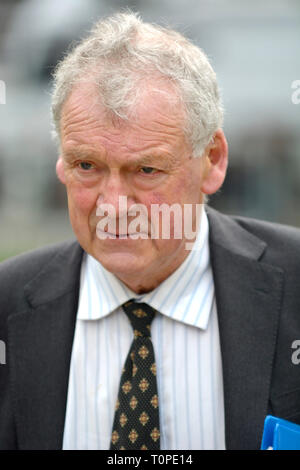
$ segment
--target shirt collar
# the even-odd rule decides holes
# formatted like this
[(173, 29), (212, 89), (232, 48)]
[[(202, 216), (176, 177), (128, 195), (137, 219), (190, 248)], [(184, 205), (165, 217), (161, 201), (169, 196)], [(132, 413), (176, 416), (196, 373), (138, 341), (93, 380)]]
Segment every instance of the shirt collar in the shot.
[(89, 255), (85, 255), (82, 263), (79, 302), (77, 318), (81, 320), (97, 320), (106, 316), (111, 313), (127, 301), (132, 298), (150, 305), (161, 313), (173, 319), (206, 330), (214, 298), (214, 288), (212, 271), (210, 266), (209, 243), (209, 227), (206, 212), (202, 209), (200, 227), (193, 248), (182, 264), (170, 276), (151, 292), (140, 295), (136, 294), (114, 275), (105, 269), (99, 262)]

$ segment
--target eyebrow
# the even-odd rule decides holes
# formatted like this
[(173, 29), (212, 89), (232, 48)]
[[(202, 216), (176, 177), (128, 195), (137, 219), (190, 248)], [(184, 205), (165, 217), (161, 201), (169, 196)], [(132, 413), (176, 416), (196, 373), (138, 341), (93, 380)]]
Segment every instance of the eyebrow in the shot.
[(157, 153), (154, 152), (152, 155), (146, 155), (142, 156), (135, 161), (134, 164), (143, 165), (148, 165), (155, 164), (158, 160), (160, 163), (163, 159), (163, 161), (168, 167), (172, 165), (174, 158), (171, 157), (173, 156), (164, 155), (163, 157)]
[(63, 149), (62, 152), (63, 157), (69, 160), (76, 158), (80, 159), (85, 160), (94, 156), (95, 156), (95, 153), (91, 151), (87, 151), (76, 148), (70, 148), (65, 151)]
[[(169, 168), (176, 162), (176, 158), (171, 154), (170, 154), (165, 151), (163, 157), (161, 152), (157, 149), (153, 149), (153, 151), (147, 155), (142, 155), (138, 157), (133, 161), (128, 161), (128, 164), (150, 166), (154, 164), (158, 161), (163, 161), (166, 167)], [(70, 161), (74, 159), (74, 158), (82, 160), (97, 159), (101, 158), (101, 154), (92, 150), (85, 150), (74, 147), (75, 148), (70, 148), (65, 151), (62, 150), (62, 154), (65, 159)]]

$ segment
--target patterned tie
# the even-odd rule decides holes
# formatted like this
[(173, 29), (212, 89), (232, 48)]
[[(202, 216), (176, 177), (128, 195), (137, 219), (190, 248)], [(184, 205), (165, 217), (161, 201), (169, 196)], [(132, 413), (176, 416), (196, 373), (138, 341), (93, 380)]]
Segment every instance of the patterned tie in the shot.
[(114, 420), (110, 449), (113, 450), (121, 449), (126, 450), (156, 450), (160, 449), (159, 413), (156, 374), (156, 367), (153, 346), (151, 339), (151, 323), (155, 314), (155, 309), (144, 303), (138, 303), (133, 300), (130, 300), (122, 306), (129, 319), (134, 332), (134, 338), (123, 369), (121, 377), (119, 391)]

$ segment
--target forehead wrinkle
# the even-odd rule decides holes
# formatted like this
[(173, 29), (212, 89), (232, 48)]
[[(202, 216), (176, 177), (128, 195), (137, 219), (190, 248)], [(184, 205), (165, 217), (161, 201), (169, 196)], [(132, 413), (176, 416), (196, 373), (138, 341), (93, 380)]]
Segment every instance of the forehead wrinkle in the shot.
[(144, 131), (143, 136), (145, 140), (149, 138), (154, 139), (161, 136), (164, 141), (168, 137), (173, 139), (174, 137), (179, 138), (185, 135), (180, 128), (176, 124), (172, 125), (169, 123), (162, 123), (154, 119), (151, 123), (145, 123), (139, 122), (136, 126), (136, 132), (141, 136), (141, 131)]
[[(71, 93), (64, 104), (62, 111), (62, 118), (68, 113), (69, 118), (77, 120), (76, 117), (86, 113), (89, 118), (92, 114), (96, 121), (101, 116), (101, 121), (109, 122), (113, 125), (118, 125), (128, 124), (128, 120), (123, 120), (117, 116), (111, 115), (101, 102), (99, 95), (95, 91), (95, 86), (87, 83), (83, 89), (75, 85)], [(184, 120), (184, 112), (174, 91), (172, 94), (175, 101), (170, 102), (169, 96), (164, 96), (161, 90), (157, 91), (144, 85), (142, 97), (145, 98), (134, 106), (135, 111), (131, 117), (136, 119), (128, 119), (132, 122), (135, 121), (139, 122), (141, 118), (140, 114), (146, 113), (147, 119), (153, 112), (162, 117), (152, 121), (165, 126), (165, 119), (173, 121), (180, 121), (180, 128)], [(167, 85), (167, 90), (171, 87)]]
[[(88, 156), (101, 158), (105, 155), (117, 155), (119, 151), (129, 154), (128, 157), (138, 155), (142, 157), (165, 157), (174, 162), (177, 158), (172, 154), (181, 144), (176, 132), (167, 135), (164, 131), (156, 132), (153, 136), (153, 132), (143, 126), (134, 130), (137, 132), (136, 139), (132, 139), (132, 134), (125, 129), (121, 132), (111, 127), (100, 126), (98, 122), (87, 130), (92, 132), (96, 129), (97, 131), (95, 135), (90, 137), (84, 132), (84, 128), (75, 129), (75, 124), (69, 126), (64, 135), (64, 143), (63, 147), (66, 154), (74, 154), (79, 157), (87, 158)], [(141, 130), (143, 131), (141, 136)]]
[(167, 139), (165, 135), (159, 136), (156, 135), (154, 136), (150, 134), (146, 137), (143, 133), (143, 138), (139, 135), (136, 140), (127, 139), (126, 132), (125, 137), (121, 136), (122, 141), (119, 147), (130, 153), (140, 154), (144, 158), (156, 157), (167, 156), (175, 160), (173, 153), (175, 148), (174, 143)]
[(98, 122), (90, 117), (82, 119), (80, 115), (77, 115), (75, 119), (70, 116), (62, 121), (61, 135), (66, 137), (64, 138), (72, 139), (74, 133), (74, 138), (86, 129), (90, 132), (95, 130), (99, 128), (99, 122)]
[[(65, 142), (70, 141), (76, 142), (77, 145), (82, 145), (89, 141), (94, 146), (102, 145), (110, 151), (109, 146), (117, 146), (121, 150), (138, 153), (146, 152), (150, 155), (152, 152), (156, 154), (169, 154), (172, 160), (177, 160), (172, 155), (175, 149), (183, 145), (182, 137), (184, 140), (184, 147), (187, 144), (182, 126), (183, 120), (182, 112), (172, 106), (168, 105), (168, 109), (163, 111), (158, 107), (157, 103), (152, 101), (150, 104), (149, 112), (145, 114), (146, 103), (139, 107), (137, 115), (129, 121), (120, 120), (116, 123), (108, 116), (102, 108), (97, 106), (88, 99), (84, 102), (82, 100), (83, 96), (75, 94), (64, 106), (63, 125)], [(98, 153), (97, 150), (92, 150), (94, 154)], [(87, 109), (87, 102), (91, 105)]]
[(126, 127), (131, 131), (132, 129), (137, 135), (137, 139), (128, 145), (134, 150), (145, 149), (149, 147), (158, 147), (162, 144), (162, 149), (167, 151), (169, 146), (173, 146), (177, 147), (182, 145), (182, 143), (187, 144), (185, 134), (182, 128), (178, 126), (176, 121), (169, 123), (155, 119), (154, 119), (149, 122), (144, 122), (142, 121), (126, 123), (124, 127), (125, 133), (125, 140), (126, 138)]
[[(83, 127), (88, 126), (89, 130), (93, 130), (101, 126), (101, 121), (104, 121), (105, 117), (104, 115), (101, 120), (94, 111), (96, 103), (90, 105), (87, 110), (86, 106), (86, 102), (84, 106), (82, 102), (82, 97), (77, 97), (76, 92), (75, 95), (71, 94), (69, 98), (63, 107), (62, 111), (61, 122), (61, 129), (67, 134), (71, 132), (80, 132)], [(78, 129), (75, 128), (79, 125)]]
[[(170, 146), (176, 144), (177, 133), (171, 133), (169, 134), (162, 130), (158, 131), (155, 129), (138, 124), (126, 123), (122, 129), (97, 123), (91, 130), (97, 129), (99, 131), (92, 138), (96, 146), (99, 143), (108, 147), (117, 145), (118, 148), (135, 152), (141, 152), (158, 148), (158, 152), (168, 152)], [(83, 130), (82, 137), (80, 134), (80, 128), (76, 140), (85, 140), (86, 136)]]

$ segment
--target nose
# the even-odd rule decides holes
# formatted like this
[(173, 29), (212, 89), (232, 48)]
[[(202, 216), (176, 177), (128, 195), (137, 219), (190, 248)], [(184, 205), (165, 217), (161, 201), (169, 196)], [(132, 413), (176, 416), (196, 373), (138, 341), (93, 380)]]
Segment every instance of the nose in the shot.
[(106, 211), (112, 211), (108, 213), (113, 213), (117, 219), (121, 218), (127, 215), (128, 207), (136, 201), (132, 193), (132, 190), (129, 184), (124, 177), (118, 173), (114, 173), (112, 172), (103, 183), (100, 190), (96, 205), (97, 205), (97, 215), (101, 216)]

